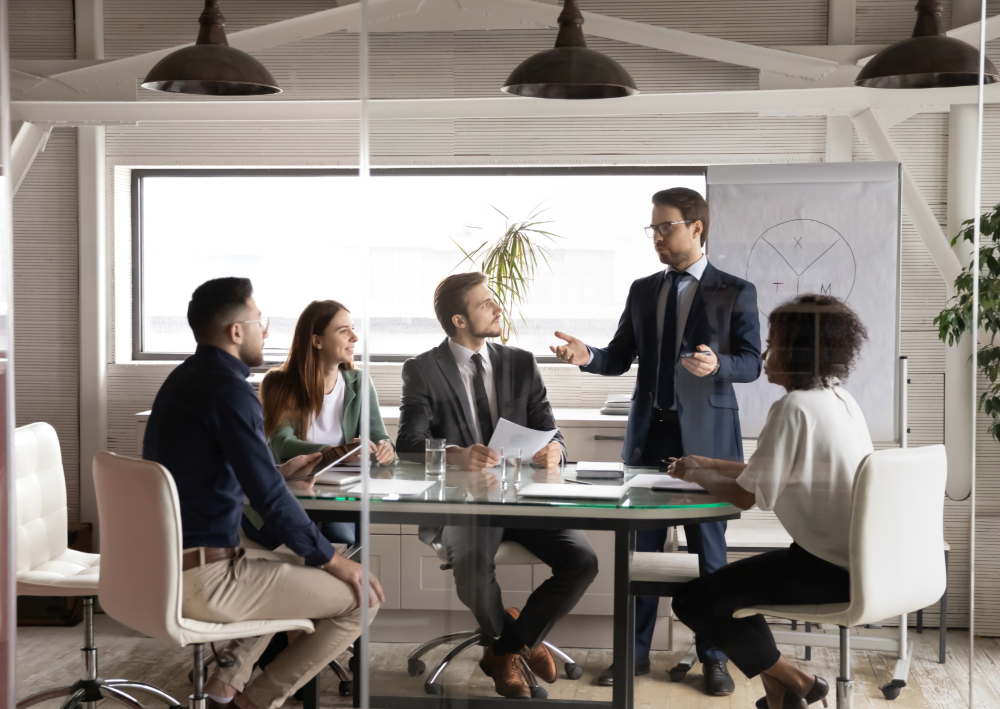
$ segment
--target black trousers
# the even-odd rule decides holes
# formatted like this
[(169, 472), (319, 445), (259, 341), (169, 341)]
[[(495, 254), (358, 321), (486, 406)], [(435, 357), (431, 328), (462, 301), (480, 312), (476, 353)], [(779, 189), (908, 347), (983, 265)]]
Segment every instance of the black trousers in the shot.
[(566, 615), (579, 601), (598, 573), (598, 560), (584, 532), (580, 530), (514, 529), (478, 526), (445, 526), (440, 537), (453, 567), (457, 596), (471, 610), (484, 633), (498, 637), (504, 629), (507, 615), (502, 601), (501, 590), (496, 580), (494, 558), (501, 541), (512, 541), (522, 545), (552, 569), (553, 575), (532, 592), (514, 624), (513, 631), (525, 645), (533, 648), (540, 644), (555, 623)]
[(757, 615), (745, 618), (732, 618), (734, 610), (761, 605), (805, 605), (849, 602), (850, 598), (850, 578), (847, 570), (814, 556), (794, 543), (788, 549), (769, 552), (733, 562), (714, 572), (685, 584), (673, 599), (673, 609), (678, 618), (699, 636), (703, 637), (721, 650), (747, 677), (752, 678), (773, 666), (781, 657), (764, 616)]
[[(727, 549), (725, 535), (727, 527), (726, 520), (693, 525), (684, 525), (689, 553), (698, 554), (700, 575), (705, 576), (727, 564)], [(648, 466), (661, 466), (671, 457), (680, 457), (684, 456), (680, 425), (676, 412), (666, 411), (654, 416), (649, 432), (648, 441), (642, 457), (642, 464)], [(636, 658), (649, 659), (660, 597), (651, 596), (638, 596), (636, 600)], [(636, 552), (662, 552), (666, 541), (667, 528), (640, 531), (637, 535)], [(726, 656), (703, 637), (696, 634), (695, 640), (698, 659), (703, 663), (727, 660)]]

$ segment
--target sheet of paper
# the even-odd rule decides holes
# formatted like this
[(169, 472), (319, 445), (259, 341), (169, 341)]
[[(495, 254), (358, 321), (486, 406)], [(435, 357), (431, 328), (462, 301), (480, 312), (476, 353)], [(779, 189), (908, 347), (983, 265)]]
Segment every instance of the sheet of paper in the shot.
[(705, 491), (700, 485), (675, 478), (669, 475), (655, 474), (638, 474), (626, 483), (627, 487), (655, 488), (683, 491)]
[(628, 490), (627, 485), (589, 485), (546, 483), (530, 483), (519, 489), (517, 493), (519, 497), (564, 498), (614, 500), (618, 500), (626, 494)]
[[(423, 481), (388, 479), (369, 479), (369, 495), (389, 495), (410, 496), (422, 494), (438, 481)], [(357, 484), (346, 491), (355, 494), (361, 494), (363, 485)]]
[(529, 463), (536, 453), (550, 442), (559, 430), (555, 429), (548, 431), (538, 431), (521, 426), (501, 417), (489, 443), (488, 447), (499, 454), (502, 448), (520, 448), (522, 452), (521, 459), (523, 464)]

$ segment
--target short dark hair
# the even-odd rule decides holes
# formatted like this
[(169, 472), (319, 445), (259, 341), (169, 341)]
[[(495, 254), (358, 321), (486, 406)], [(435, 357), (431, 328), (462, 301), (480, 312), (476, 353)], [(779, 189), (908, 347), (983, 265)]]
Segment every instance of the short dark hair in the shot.
[(845, 379), (851, 371), (867, 335), (867, 330), (855, 312), (840, 300), (832, 296), (815, 294), (802, 294), (775, 308), (770, 315), (769, 347), (774, 349), (781, 372), (787, 376), (792, 389), (810, 389), (834, 384), (833, 379)]
[(194, 334), (196, 341), (200, 343), (211, 338), (218, 329), (227, 325), (245, 308), (249, 299), (253, 294), (253, 288), (250, 279), (238, 277), (226, 277), (207, 281), (196, 288), (188, 304), (187, 315), (188, 322)]
[(467, 294), (470, 290), (488, 281), (487, 276), (480, 272), (470, 272), (448, 276), (442, 280), (435, 289), (434, 298), (434, 309), (436, 317), (448, 336), (453, 337), (456, 333), (457, 329), (452, 321), (453, 315), (458, 314), (468, 318)]
[(707, 241), (709, 229), (709, 206), (705, 199), (697, 192), (688, 188), (676, 187), (657, 192), (653, 196), (652, 201), (654, 205), (663, 206), (671, 206), (679, 210), (684, 220), (702, 221), (701, 243), (703, 247)]

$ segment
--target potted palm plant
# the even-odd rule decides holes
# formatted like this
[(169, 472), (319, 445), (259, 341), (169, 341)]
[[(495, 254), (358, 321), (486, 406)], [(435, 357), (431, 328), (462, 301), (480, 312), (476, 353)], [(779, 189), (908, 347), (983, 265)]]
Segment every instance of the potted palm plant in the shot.
[[(502, 309), (501, 343), (506, 344), (512, 335), (516, 335), (515, 315), (523, 324), (526, 320), (521, 309), (541, 261), (551, 269), (549, 246), (562, 237), (540, 228), (552, 222), (538, 220), (543, 210), (536, 208), (526, 218), (513, 222), (497, 208), (489, 205), (506, 219), (504, 233), (485, 241), (477, 247), (468, 251), (452, 239), (464, 256), (456, 268), (469, 261), (488, 277), (487, 284)], [(475, 230), (481, 227), (470, 226)]]

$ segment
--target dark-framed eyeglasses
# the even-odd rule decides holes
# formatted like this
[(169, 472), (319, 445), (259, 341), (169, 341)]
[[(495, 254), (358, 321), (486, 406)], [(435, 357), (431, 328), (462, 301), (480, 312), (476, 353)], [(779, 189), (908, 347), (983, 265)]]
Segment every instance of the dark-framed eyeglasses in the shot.
[(656, 234), (658, 234), (663, 237), (668, 237), (676, 225), (683, 224), (690, 224), (698, 220), (681, 220), (683, 221), (666, 222), (650, 225), (644, 228), (647, 238), (654, 238)]

